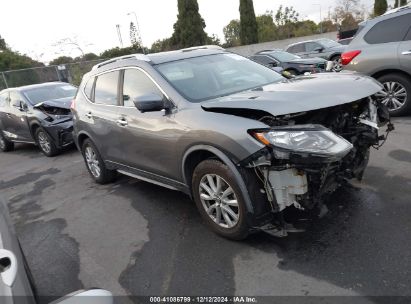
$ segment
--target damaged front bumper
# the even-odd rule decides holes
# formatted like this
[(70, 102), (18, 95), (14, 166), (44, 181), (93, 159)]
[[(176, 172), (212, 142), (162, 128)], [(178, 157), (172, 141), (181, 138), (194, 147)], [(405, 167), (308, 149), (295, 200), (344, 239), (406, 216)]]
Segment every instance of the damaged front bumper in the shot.
[[(326, 208), (324, 204), (325, 198), (350, 179), (355, 178), (361, 180), (369, 159), (369, 147), (380, 148), (380, 142), (385, 142), (386, 137), (393, 128), (386, 110), (382, 105), (378, 104), (370, 98), (368, 103), (362, 102), (361, 107), (354, 105), (351, 113), (351, 109), (346, 113), (341, 109), (335, 109), (336, 116), (329, 119), (334, 123), (327, 126), (314, 124), (294, 124), (295, 121), (287, 125), (274, 126), (265, 130), (250, 130), (250, 134), (257, 140), (267, 146), (257, 153), (242, 161), (240, 165), (254, 170), (270, 205), (272, 214), (276, 224), (265, 224), (261, 229), (268, 231), (275, 231), (274, 236), (285, 236), (288, 224), (283, 220), (282, 213), (287, 207), (293, 206), (298, 209), (307, 211), (318, 216), (322, 216)], [(387, 124), (387, 135), (379, 135), (378, 130)], [(319, 123), (317, 116), (311, 114), (309, 122)], [(319, 113), (324, 117), (327, 113)], [(328, 115), (335, 115), (332, 111)], [(359, 111), (359, 115), (352, 114)]]
[(45, 122), (41, 125), (44, 129), (49, 135), (53, 140), (53, 141), (58, 148), (62, 148), (73, 144), (73, 122), (71, 117), (65, 119), (59, 120), (55, 120), (51, 123)]

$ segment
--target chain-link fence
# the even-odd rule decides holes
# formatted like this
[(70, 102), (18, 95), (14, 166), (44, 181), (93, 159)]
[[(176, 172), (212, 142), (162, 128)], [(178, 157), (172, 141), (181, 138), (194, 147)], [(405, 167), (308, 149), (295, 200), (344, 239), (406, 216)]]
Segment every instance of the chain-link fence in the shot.
[(67, 82), (77, 86), (79, 85), (84, 74), (91, 70), (94, 65), (103, 61), (102, 59), (100, 60), (86, 61), (82, 62), (66, 64), (55, 66), (40, 67), (0, 72), (0, 90), (7, 88), (40, 83), (58, 81)]

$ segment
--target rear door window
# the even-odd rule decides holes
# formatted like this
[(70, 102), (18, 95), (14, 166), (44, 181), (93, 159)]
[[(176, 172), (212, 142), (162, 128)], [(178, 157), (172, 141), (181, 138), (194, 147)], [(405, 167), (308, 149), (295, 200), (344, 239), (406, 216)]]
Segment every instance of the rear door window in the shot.
[(93, 89), (94, 85), (95, 77), (91, 77), (87, 82), (84, 89), (84, 93), (85, 93), (88, 99), (94, 101), (93, 94)]
[(111, 105), (118, 105), (118, 89), (119, 71), (113, 71), (97, 76), (97, 80), (96, 80), (94, 101), (96, 104)]
[(402, 41), (406, 36), (409, 29), (411, 25), (411, 13), (407, 14), (396, 17), (386, 20), (380, 22), (374, 25), (364, 37), (365, 41), (370, 44), (376, 44)]
[(252, 59), (257, 62), (264, 65), (269, 65), (275, 61), (275, 60), (267, 56), (263, 55), (256, 55), (258, 56), (253, 56)]
[(314, 42), (309, 42), (305, 43), (305, 51), (308, 52), (312, 52), (316, 49), (320, 48), (322, 46), (318, 43)]
[(305, 51), (305, 47), (304, 45), (306, 44), (302, 43), (300, 44), (298, 44), (290, 47), (287, 51), (291, 53), (301, 53)]

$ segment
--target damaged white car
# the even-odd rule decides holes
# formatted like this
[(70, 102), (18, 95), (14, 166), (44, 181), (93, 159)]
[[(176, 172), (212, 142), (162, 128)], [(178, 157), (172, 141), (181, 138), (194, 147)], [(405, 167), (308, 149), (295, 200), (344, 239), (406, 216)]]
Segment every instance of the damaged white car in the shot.
[(100, 184), (114, 180), (117, 172), (187, 193), (193, 198), (205, 222), (217, 233), (231, 239), (242, 239), (252, 232), (262, 230), (278, 236), (284, 236), (293, 229), (283, 220), (282, 213), (291, 206), (315, 214), (324, 213), (327, 195), (352, 178), (361, 179), (368, 162), (370, 147), (377, 147), (385, 141), (387, 133), (393, 129), (386, 107), (377, 101), (374, 95), (381, 90), (381, 85), (372, 78), (354, 74), (340, 73), (318, 74), (286, 79), (274, 71), (247, 59), (216, 47), (205, 46), (158, 54), (125, 56), (101, 63), (85, 76), (72, 106), (74, 125), (74, 139), (83, 156), (90, 175)]

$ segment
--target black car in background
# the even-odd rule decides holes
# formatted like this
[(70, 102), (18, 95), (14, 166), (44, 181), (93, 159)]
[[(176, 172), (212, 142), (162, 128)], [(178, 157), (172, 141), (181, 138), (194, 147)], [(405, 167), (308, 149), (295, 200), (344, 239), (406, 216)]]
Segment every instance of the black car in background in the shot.
[(320, 58), (302, 58), (299, 56), (286, 52), (282, 50), (265, 50), (261, 51), (250, 57), (250, 59), (256, 62), (271, 68), (275, 67), (279, 67), (293, 75), (298, 75), (303, 74), (307, 72), (316, 73), (325, 71), (327, 63), (327, 60)]
[(74, 97), (77, 90), (76, 87), (66, 83), (58, 82), (53, 82), (6, 89), (0, 92), (0, 149), (4, 152), (10, 151), (14, 149), (14, 143), (29, 143), (38, 145), (43, 153), (49, 157), (57, 155), (62, 148), (73, 143), (72, 134), (73, 125), (72, 120), (72, 115), (70, 109), (71, 102)]

